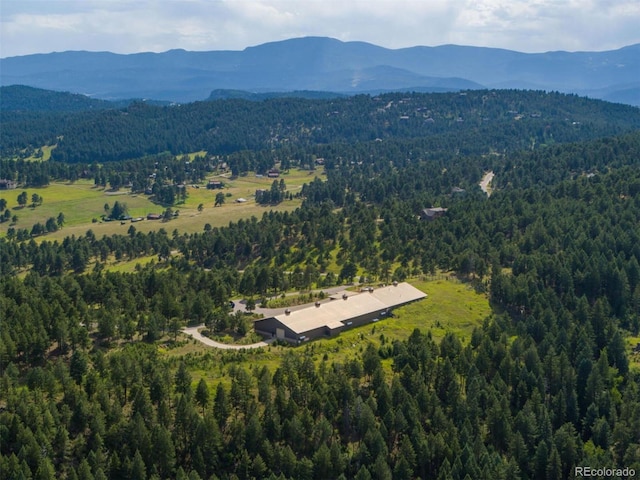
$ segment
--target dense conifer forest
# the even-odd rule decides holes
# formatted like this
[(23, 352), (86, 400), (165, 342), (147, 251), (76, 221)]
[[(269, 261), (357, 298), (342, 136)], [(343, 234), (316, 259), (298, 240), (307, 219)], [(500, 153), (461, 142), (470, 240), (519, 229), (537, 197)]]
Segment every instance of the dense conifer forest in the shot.
[[(121, 110), (50, 113), (2, 112), (2, 156), (0, 176), (27, 185), (45, 185), (53, 179), (93, 178), (109, 183), (114, 172), (143, 192), (151, 172), (161, 170), (173, 182), (202, 182), (218, 163), (227, 163), (234, 175), (297, 168), (322, 170), (325, 175), (300, 189), (301, 206), (293, 212), (273, 212), (197, 233), (159, 231), (97, 237), (92, 231), (57, 242), (12, 233), (0, 240), (0, 478), (377, 479), (574, 479), (574, 466), (630, 468), (640, 473), (640, 361), (629, 344), (640, 332), (640, 109), (544, 92), (485, 91), (460, 94), (395, 94), (326, 100), (273, 99), (255, 103), (233, 100), (164, 107), (136, 104)], [(359, 279), (370, 284), (408, 280), (441, 272), (452, 273), (489, 297), (493, 313), (467, 339), (450, 332), (436, 342), (429, 331), (415, 330), (406, 340), (383, 338), (341, 361), (315, 354), (314, 343), (290, 349), (274, 364), (255, 367), (254, 359), (266, 351), (212, 351), (205, 354), (166, 355), (167, 345), (178, 343), (182, 326), (204, 324), (208, 330), (245, 332), (252, 327), (244, 315), (229, 315), (229, 301), (332, 286)], [(156, 259), (128, 274), (108, 270), (108, 259), (135, 259), (151, 255)], [(24, 161), (25, 154), (46, 144), (57, 144), (48, 162)], [(436, 221), (420, 220), (421, 210), (432, 205), (448, 208)], [(477, 185), (488, 170), (496, 173), (490, 197)], [(184, 170), (180, 155), (204, 151)], [(199, 372), (216, 369), (224, 374), (207, 382)], [(327, 270), (332, 261), (341, 267), (337, 275)]]

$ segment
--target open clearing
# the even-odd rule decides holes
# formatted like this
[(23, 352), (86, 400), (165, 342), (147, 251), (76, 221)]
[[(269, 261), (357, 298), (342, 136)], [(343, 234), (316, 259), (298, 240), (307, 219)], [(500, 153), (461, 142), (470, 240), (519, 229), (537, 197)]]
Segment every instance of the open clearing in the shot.
[[(381, 346), (383, 336), (385, 343), (390, 344), (395, 340), (406, 340), (417, 327), (424, 333), (430, 331), (437, 344), (447, 332), (455, 333), (465, 345), (469, 342), (473, 328), (481, 326), (485, 318), (492, 314), (487, 295), (477, 293), (470, 284), (452, 280), (414, 281), (410, 282), (428, 295), (426, 299), (395, 309), (393, 318), (388, 318), (377, 323), (348, 330), (334, 338), (320, 339), (298, 347), (285, 347), (273, 345), (263, 348), (232, 353), (206, 346), (190, 337), (184, 345), (163, 352), (171, 356), (188, 355), (193, 363), (194, 385), (201, 377), (210, 382), (229, 381), (225, 365), (231, 363), (251, 364), (254, 370), (266, 365), (273, 371), (279, 366), (280, 360), (288, 351), (308, 352), (316, 362), (321, 362), (326, 353), (329, 361), (342, 363), (362, 353), (368, 343), (372, 343), (377, 347)], [(383, 363), (388, 370), (391, 365), (386, 359)]]
[[(12, 215), (18, 215), (18, 221), (14, 226), (9, 222), (0, 223), (0, 236), (5, 236), (9, 226), (30, 231), (36, 222), (45, 223), (50, 216), (56, 218), (61, 211), (65, 218), (65, 225), (62, 230), (39, 237), (38, 240), (60, 240), (69, 235), (81, 236), (90, 229), (99, 237), (116, 233), (126, 234), (131, 222), (92, 222), (99, 219), (104, 213), (105, 202), (112, 206), (116, 200), (127, 204), (129, 216), (144, 217), (149, 213), (160, 213), (167, 208), (151, 202), (147, 196), (129, 193), (125, 190), (115, 192), (95, 187), (90, 179), (72, 183), (53, 183), (46, 187), (8, 190), (0, 192), (0, 198), (5, 198)], [(262, 206), (255, 203), (254, 198), (256, 189), (270, 189), (274, 179), (251, 174), (233, 179), (221, 176), (209, 177), (225, 182), (225, 188), (221, 190), (207, 190), (205, 185), (187, 186), (188, 196), (185, 202), (171, 207), (179, 212), (179, 216), (168, 222), (143, 220), (134, 224), (137, 231), (145, 232), (162, 229), (169, 231), (176, 229), (182, 233), (201, 232), (207, 223), (213, 227), (226, 226), (229, 222), (252, 217), (260, 218), (263, 213), (271, 210), (292, 211), (302, 203), (300, 199), (286, 200), (275, 206)], [(284, 179), (287, 191), (296, 194), (304, 183), (311, 182), (315, 177), (321, 175), (319, 171), (294, 170), (281, 175), (277, 180)], [(43, 204), (34, 208), (18, 206), (17, 196), (26, 190), (30, 202), (33, 192), (43, 197)], [(225, 204), (214, 208), (215, 195), (220, 192), (225, 193)], [(248, 202), (236, 203), (237, 198), (245, 198)], [(197, 211), (200, 204), (204, 206), (202, 212)]]
[(44, 145), (40, 148), (41, 154), (39, 157), (35, 152), (32, 156), (25, 158), (25, 161), (46, 161), (50, 160), (52, 150), (56, 148), (57, 144), (53, 145)]
[(491, 187), (491, 183), (495, 175), (493, 171), (490, 171), (484, 175), (479, 185), (481, 189), (488, 197), (491, 195), (492, 191)]

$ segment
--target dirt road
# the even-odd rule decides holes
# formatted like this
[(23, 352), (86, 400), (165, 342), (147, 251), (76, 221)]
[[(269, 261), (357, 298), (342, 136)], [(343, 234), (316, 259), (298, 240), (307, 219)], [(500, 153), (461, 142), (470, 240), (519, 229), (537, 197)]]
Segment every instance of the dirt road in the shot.
[(484, 175), (479, 185), (482, 191), (486, 193), (488, 197), (491, 195), (491, 190), (490, 185), (494, 177), (495, 176), (493, 171), (490, 171)]

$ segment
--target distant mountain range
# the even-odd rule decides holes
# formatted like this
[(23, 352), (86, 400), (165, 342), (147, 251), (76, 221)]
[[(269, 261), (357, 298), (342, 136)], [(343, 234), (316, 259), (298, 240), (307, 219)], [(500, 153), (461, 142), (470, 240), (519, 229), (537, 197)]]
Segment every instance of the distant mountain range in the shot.
[(530, 54), (501, 49), (448, 45), (433, 47), (420, 46), (393, 50), (362, 42), (345, 42), (325, 37), (305, 37), (263, 44), (240, 51), (220, 51), (196, 52), (173, 50), (162, 53), (144, 53), (124, 55), (105, 52), (74, 51), (13, 57), (0, 59), (0, 85), (24, 85), (46, 89), (84, 94), (96, 99), (117, 100), (134, 98), (181, 102), (218, 98), (254, 96), (257, 100), (268, 92), (297, 92), (302, 96), (328, 95), (314, 92), (332, 92), (338, 94), (375, 93), (398, 90), (431, 92), (489, 88), (531, 89), (572, 93), (615, 102), (640, 105), (640, 44), (603, 52), (553, 52)]

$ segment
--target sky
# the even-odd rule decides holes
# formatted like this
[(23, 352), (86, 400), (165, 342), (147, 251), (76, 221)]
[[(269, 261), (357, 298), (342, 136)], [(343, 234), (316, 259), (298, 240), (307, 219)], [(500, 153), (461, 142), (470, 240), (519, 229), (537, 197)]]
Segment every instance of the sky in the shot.
[(344, 41), (363, 41), (389, 48), (451, 44), (496, 47), (524, 52), (569, 51), (599, 51), (615, 49), (640, 42), (640, 0), (265, 0), (0, 0), (0, 57), (71, 50), (108, 51), (119, 53), (160, 52), (178, 48), (189, 50), (238, 50), (268, 42), (306, 36), (328, 36)]

